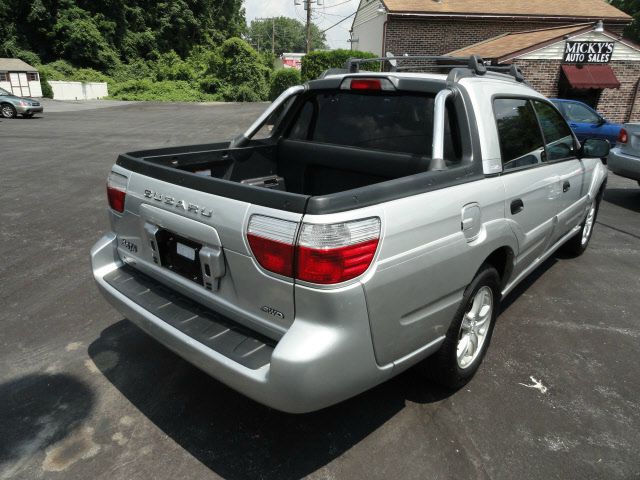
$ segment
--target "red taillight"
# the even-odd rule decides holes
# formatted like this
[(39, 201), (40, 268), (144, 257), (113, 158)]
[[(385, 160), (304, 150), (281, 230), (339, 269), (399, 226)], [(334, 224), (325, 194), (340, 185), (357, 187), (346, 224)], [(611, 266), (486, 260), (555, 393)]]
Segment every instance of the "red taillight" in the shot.
[(264, 269), (286, 276), (293, 277), (293, 265), (294, 245), (283, 243), (270, 239), (251, 234), (248, 234), (247, 237), (252, 251), (258, 262)]
[(367, 270), (375, 254), (379, 239), (375, 239), (353, 245), (332, 249), (316, 249), (300, 246), (296, 249), (298, 253), (297, 259), (296, 278), (313, 283), (322, 284), (331, 284), (343, 282), (359, 276)]
[(107, 181), (107, 195), (110, 208), (120, 213), (124, 212), (126, 195), (127, 182), (128, 180), (126, 176), (111, 171)]
[(247, 238), (251, 249), (258, 263), (267, 270), (289, 277), (293, 277), (294, 244), (298, 223), (260, 215), (253, 215), (250, 220), (247, 233)]
[(350, 85), (351, 90), (382, 90), (381, 80), (377, 79), (362, 79), (352, 78)]
[(627, 131), (623, 128), (621, 128), (617, 139), (617, 143), (619, 143), (626, 144), (628, 141), (628, 135)]
[(250, 247), (257, 261), (263, 268), (282, 275), (317, 284), (337, 284), (354, 278), (365, 272), (372, 262), (379, 242), (380, 220), (375, 218), (332, 224), (317, 224), (303, 223), (296, 243), (298, 223), (259, 215), (253, 215), (250, 220), (247, 236)]

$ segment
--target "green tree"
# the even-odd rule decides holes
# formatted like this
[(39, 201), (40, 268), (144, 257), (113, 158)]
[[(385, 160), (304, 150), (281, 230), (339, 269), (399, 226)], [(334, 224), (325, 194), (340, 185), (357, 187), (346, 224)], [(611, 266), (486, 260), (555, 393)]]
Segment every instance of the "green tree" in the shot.
[(218, 71), (219, 78), (224, 82), (226, 86), (236, 89), (243, 87), (243, 91), (253, 91), (258, 99), (266, 99), (268, 94), (268, 86), (270, 78), (270, 70), (262, 63), (259, 55), (247, 42), (239, 38), (231, 38), (223, 43), (220, 48), (220, 54), (221, 60)]
[(639, 43), (640, 41), (640, 1), (636, 0), (610, 0), (610, 3), (615, 7), (632, 16), (633, 19), (630, 25), (627, 26), (624, 31), (624, 36), (630, 40)]
[[(280, 55), (285, 52), (306, 52), (306, 30), (305, 25), (296, 19), (285, 17), (276, 17), (272, 19), (264, 19), (252, 21), (247, 32), (247, 38), (254, 47), (261, 51), (272, 51), (272, 43), (274, 46), (275, 54)], [(320, 31), (316, 25), (312, 23), (311, 27), (312, 49), (317, 50), (327, 49), (326, 35)], [(275, 44), (272, 40), (274, 36), (274, 27), (275, 29)]]
[[(304, 56), (302, 60), (301, 73), (302, 81), (305, 82), (316, 78), (326, 70), (332, 68), (344, 68), (346, 61), (350, 58), (374, 58), (378, 55), (368, 52), (339, 49), (339, 50), (312, 52)], [(379, 70), (379, 64), (363, 65), (362, 70)]]
[(118, 62), (118, 56), (108, 43), (91, 16), (88, 12), (78, 7), (74, 7), (63, 11), (53, 30), (55, 41), (55, 48), (61, 57), (69, 60), (77, 66), (92, 67), (107, 71), (114, 68)]

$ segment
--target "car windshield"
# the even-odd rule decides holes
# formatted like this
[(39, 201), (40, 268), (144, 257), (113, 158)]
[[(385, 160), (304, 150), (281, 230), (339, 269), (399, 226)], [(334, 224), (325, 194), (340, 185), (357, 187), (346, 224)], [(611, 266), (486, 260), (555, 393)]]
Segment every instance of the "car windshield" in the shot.
[(1, 88), (0, 89), (0, 95), (9, 95), (11, 94), (7, 91)]

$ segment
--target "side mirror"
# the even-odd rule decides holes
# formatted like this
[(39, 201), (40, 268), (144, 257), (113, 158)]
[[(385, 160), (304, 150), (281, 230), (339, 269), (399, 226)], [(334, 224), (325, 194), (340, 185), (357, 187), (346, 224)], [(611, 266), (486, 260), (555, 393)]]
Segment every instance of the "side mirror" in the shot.
[(598, 119), (597, 125), (599, 125), (599, 126), (603, 125), (607, 123), (607, 120), (602, 117), (599, 117), (599, 121)]
[(593, 138), (587, 138), (582, 144), (579, 153), (579, 158), (602, 158), (606, 157), (609, 153), (610, 149), (610, 145), (608, 141), (603, 139)]

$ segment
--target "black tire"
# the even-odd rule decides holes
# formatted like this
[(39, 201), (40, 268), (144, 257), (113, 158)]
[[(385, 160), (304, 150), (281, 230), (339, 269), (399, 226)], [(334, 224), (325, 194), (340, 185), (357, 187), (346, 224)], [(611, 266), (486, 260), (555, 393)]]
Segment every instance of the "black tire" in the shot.
[(14, 106), (8, 103), (4, 103), (0, 105), (0, 115), (5, 118), (14, 118), (17, 116), (17, 112)]
[[(582, 255), (588, 246), (593, 233), (593, 229), (596, 221), (600, 203), (601, 195), (598, 195), (593, 201), (582, 223), (579, 231), (564, 244), (561, 248), (562, 251), (567, 254), (576, 257)], [(593, 208), (593, 216), (590, 218)], [(588, 229), (588, 233), (584, 231)]]
[[(449, 328), (442, 346), (435, 354), (425, 360), (424, 365), (428, 377), (433, 381), (446, 387), (456, 389), (466, 384), (476, 373), (489, 346), (500, 304), (501, 293), (500, 284), (500, 278), (496, 270), (492, 265), (485, 264), (480, 269), (476, 276), (466, 289), (461, 303)], [(488, 293), (485, 287), (490, 288), (492, 299), (492, 309), (488, 315), (488, 325), (485, 336), (476, 356), (462, 368), (458, 359), (458, 345), (464, 335), (462, 324), (466, 315), (471, 309), (474, 299), (479, 292)]]

